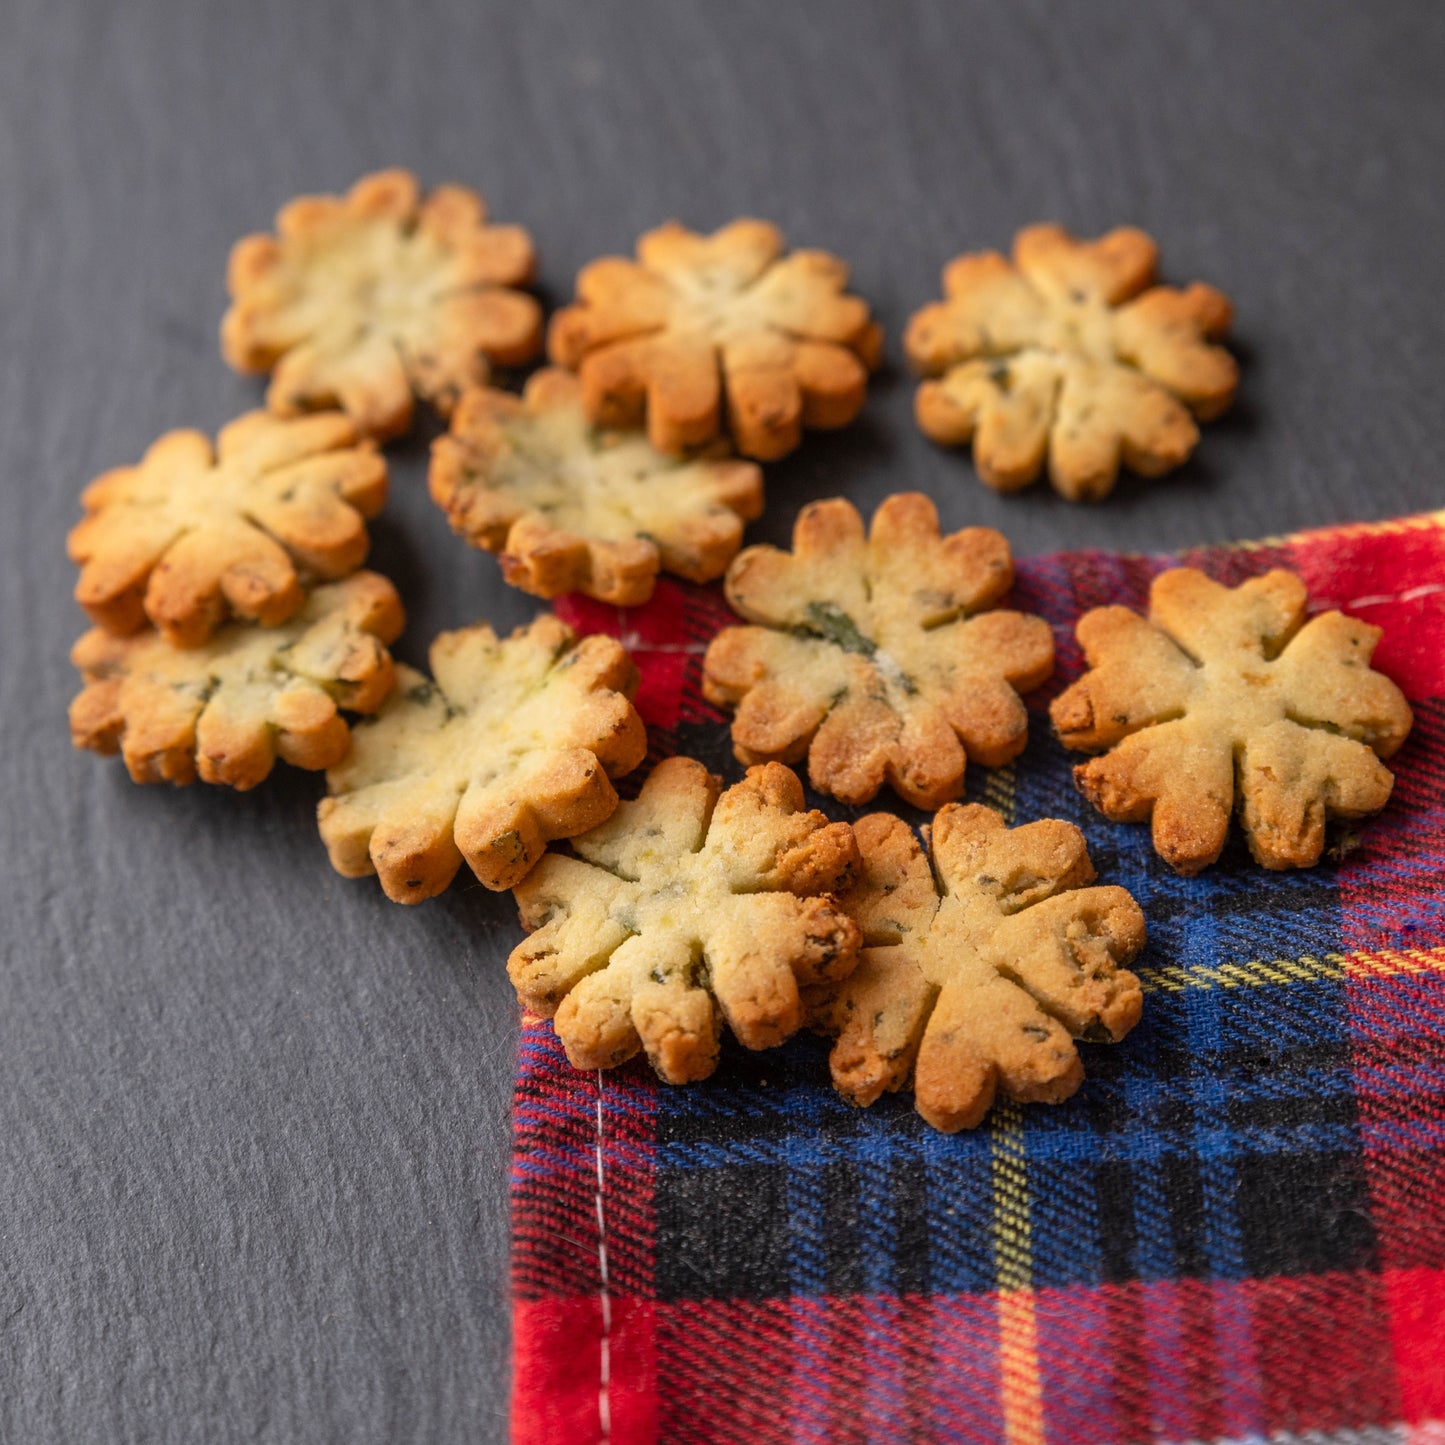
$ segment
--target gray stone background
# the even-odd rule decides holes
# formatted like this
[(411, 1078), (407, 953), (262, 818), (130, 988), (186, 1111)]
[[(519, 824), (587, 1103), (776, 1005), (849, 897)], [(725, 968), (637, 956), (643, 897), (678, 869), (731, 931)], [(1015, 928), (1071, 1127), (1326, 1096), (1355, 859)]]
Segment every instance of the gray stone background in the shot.
[[(331, 873), (311, 822), (319, 781), (292, 773), (249, 795), (133, 788), (118, 766), (70, 751), (68, 645), (82, 627), (62, 546), (83, 483), (178, 424), (215, 428), (260, 395), (220, 363), (215, 342), (227, 248), (295, 192), (337, 188), (384, 164), (480, 186), (498, 217), (533, 229), (548, 301), (566, 300), (577, 267), (670, 215), (703, 229), (750, 212), (844, 256), (887, 327), (890, 359), (859, 424), (769, 469), (770, 510), (753, 535), (781, 540), (805, 499), (843, 492), (865, 505), (906, 486), (934, 494), (947, 524), (997, 524), (1021, 554), (1067, 546), (1164, 548), (1443, 505), (1445, 10), (1431, 4), (1264, 0), (1064, 4), (639, 0), (560, 3), (7, 0), (0, 29), (0, 659), (5, 887), (0, 938), (0, 1442), (503, 1440), (508, 1370), (506, 1177), (516, 1012), (501, 965), (517, 934), (509, 905), (472, 885), (412, 911)], [(1081, 510), (1038, 492), (1002, 500), (914, 432), (897, 341), (910, 310), (937, 294), (939, 266), (959, 249), (1005, 245), (1017, 225), (1049, 217), (1089, 234), (1128, 220), (1158, 236), (1169, 280), (1209, 279), (1235, 298), (1243, 399), (1181, 474)], [(424, 495), (425, 435), (394, 449), (394, 502), (375, 527), (374, 564), (400, 584), (411, 617), (401, 653), (418, 661), (432, 632), (482, 616), (509, 626), (536, 608), (451, 535)]]

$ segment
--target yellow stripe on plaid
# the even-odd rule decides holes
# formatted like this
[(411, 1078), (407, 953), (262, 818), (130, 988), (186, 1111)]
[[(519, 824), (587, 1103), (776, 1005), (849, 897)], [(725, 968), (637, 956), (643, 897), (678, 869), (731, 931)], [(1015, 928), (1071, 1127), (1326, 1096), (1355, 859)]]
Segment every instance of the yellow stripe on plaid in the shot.
[(1029, 1290), (1032, 1285), (1031, 1231), (1023, 1118), (1021, 1107), (1013, 1101), (999, 1100), (991, 1115), (992, 1178), (994, 1213), (993, 1217), (996, 1285), (1000, 1291)]
[[(1014, 1101), (999, 1101), (990, 1118), (995, 1268), (1000, 1370), (999, 1391), (1007, 1445), (1043, 1445), (1045, 1437), (1033, 1279), (1031, 1226), (1023, 1111)], [(1333, 952), (1290, 959), (1262, 960), (1186, 969), (1174, 967), (1140, 969), (1139, 974), (1145, 990), (1177, 992), (1192, 989), (1258, 987), (1296, 982), (1387, 977), (1410, 973), (1445, 972), (1445, 947), (1418, 949)], [(1012, 814), (1012, 769), (994, 773), (984, 791), (991, 805)], [(989, 785), (1003, 772), (1008, 772), (1008, 798)]]
[(1445, 971), (1445, 946), (1425, 949), (1354, 951), (1347, 953), (1329, 952), (1318, 955), (1302, 955), (1294, 959), (1258, 960), (1192, 968), (1169, 966), (1137, 969), (1144, 991), (1179, 992), (1194, 989), (1257, 987), (1302, 982), (1393, 977), (1401, 974)]
[(1044, 1429), (1032, 1276), (1031, 1232), (1023, 1119), (1019, 1104), (1002, 1100), (994, 1109), (990, 1120), (992, 1157), (993, 1219), (1000, 1359), (1000, 1395), (1007, 1445), (1043, 1445)]
[(987, 770), (982, 789), (983, 801), (1001, 815), (1006, 825), (1013, 826), (1015, 818), (1015, 772), (1013, 763)]

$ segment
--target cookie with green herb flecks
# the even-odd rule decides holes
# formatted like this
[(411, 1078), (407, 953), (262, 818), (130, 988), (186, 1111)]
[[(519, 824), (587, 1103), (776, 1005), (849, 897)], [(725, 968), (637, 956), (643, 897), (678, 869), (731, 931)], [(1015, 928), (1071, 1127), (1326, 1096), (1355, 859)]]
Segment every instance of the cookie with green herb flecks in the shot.
[(1029, 226), (1017, 234), (1011, 260), (993, 251), (959, 256), (944, 269), (945, 300), (924, 306), (909, 322), (904, 344), (911, 365), (927, 378), (917, 391), (916, 415), (923, 432), (943, 446), (971, 442), (980, 479), (998, 491), (1014, 491), (1032, 483), (1046, 465), (1054, 489), (1070, 501), (1098, 500), (1112, 492), (1121, 464), (1144, 476), (1156, 477), (1183, 464), (1199, 440), (1198, 422), (1218, 417), (1233, 403), (1238, 374), (1236, 362), (1218, 342), (1230, 326), (1231, 305), (1220, 291), (1199, 282), (1182, 289), (1153, 284), (1158, 251), (1151, 237), (1136, 228), (1122, 227), (1092, 241), (1079, 241), (1055, 224)]
[(1041, 618), (995, 607), (1013, 583), (1012, 559), (1007, 542), (996, 530), (975, 527), (941, 537), (936, 510), (928, 497), (913, 492), (885, 499), (866, 534), (858, 511), (843, 498), (810, 504), (797, 519), (792, 553), (764, 545), (742, 551), (729, 569), (725, 588), (732, 607), (753, 625), (724, 629), (710, 645), (704, 663), (704, 691), (712, 701), (736, 707), (732, 733), (736, 755), (745, 763), (806, 760), (813, 785), (849, 803), (867, 802), (886, 781), (908, 802), (931, 809), (962, 794), (967, 760), (995, 767), (1017, 756), (1027, 740), (1027, 713), (1018, 693), (1040, 685), (1053, 671), (1053, 634)]
[(350, 735), (338, 709), (368, 714), (384, 702), (395, 675), (387, 646), (402, 631), (403, 612), (393, 585), (376, 574), (361, 571), (343, 581), (314, 588), (299, 611), (275, 629), (228, 623), (197, 648), (175, 648), (154, 630), (119, 638), (97, 627), (78, 640), (71, 657), (87, 684), (69, 708), (74, 744), (105, 754), (120, 752), (134, 781), (186, 784), (197, 779), (245, 790), (265, 779), (277, 757), (296, 766), (318, 770), (336, 765), (348, 752)]
[(1119, 886), (1097, 887), (1082, 833), (1068, 822), (1048, 818), (1009, 829), (995, 811), (979, 805), (948, 805), (925, 831), (932, 865), (909, 827), (896, 816), (874, 813), (854, 824), (863, 866), (860, 880), (840, 901), (859, 922), (867, 944), (855, 969), (840, 985), (814, 993), (811, 1022), (836, 1038), (829, 1061), (834, 1085), (846, 1099), (863, 1107), (911, 1083), (918, 1111), (931, 1126), (949, 1132), (979, 1125), (998, 1095), (1020, 1102), (1061, 1102), (1084, 1080), (1075, 1040), (1118, 1041), (1138, 1022), (1143, 999), (1138, 979), (1124, 968), (1145, 944), (1145, 919), (1131, 895)]
[(477, 388), (461, 399), (448, 434), (434, 445), (429, 476), (431, 494), (458, 533), (482, 549), (498, 553), (508, 583), (547, 599), (574, 590), (623, 607), (647, 602), (660, 569), (702, 583), (721, 576), (741, 545), (744, 522), (760, 515), (763, 498), (761, 470), (715, 446), (698, 456), (681, 459), (658, 452), (641, 431), (596, 429), (584, 415), (578, 378), (565, 371), (546, 368), (530, 378), (521, 397), (491, 388)]
[(502, 640), (485, 624), (441, 634), (429, 650), (433, 680), (405, 666), (398, 669), (397, 689), (383, 709), (354, 730), (351, 754), (327, 775), (328, 795), (318, 806), (319, 827), (334, 867), (348, 878), (377, 874), (388, 898), (403, 903), (421, 902), (445, 889), (465, 860), (482, 884), (497, 891), (516, 884), (540, 858), (549, 840), (571, 837), (606, 820), (618, 803), (611, 780), (639, 765), (646, 752), (645, 729), (630, 700), (637, 683), (636, 669), (615, 639), (596, 635), (579, 640), (558, 618), (546, 614)]
[(117, 635), (138, 631), (148, 620), (177, 646), (197, 646), (230, 616), (276, 626), (302, 607), (306, 582), (343, 577), (361, 564), (369, 546), (365, 520), (379, 513), (387, 491), (387, 466), (372, 443), (360, 437), (352, 421), (338, 412), (287, 421), (256, 410), (222, 427), (214, 447), (205, 434), (187, 429), (168, 432), (152, 444), (139, 464), (109, 471), (91, 484), (81, 498), (87, 515), (68, 534), (68, 553), (82, 568), (74, 596), (94, 622)]
[(530, 282), (535, 265), (531, 238), (520, 226), (489, 224), (481, 196), (463, 186), (442, 185), (423, 197), (412, 173), (393, 169), (364, 177), (344, 196), (303, 196), (287, 204), (277, 216), (277, 234), (247, 236), (233, 247), (227, 275), (232, 301), (221, 328), (222, 354), (237, 370), (272, 373), (267, 399), (271, 411), (284, 416), (338, 406), (368, 435), (388, 438), (409, 428), (417, 396), (447, 415), (464, 388), (488, 381), (491, 364), (512, 365), (530, 361), (541, 343), (541, 311), (536, 299), (517, 288)]
[(844, 427), (855, 419), (865, 400), (868, 371), (877, 366), (882, 335), (864, 300), (846, 293), (847, 267), (824, 250), (784, 252), (783, 235), (769, 222), (741, 218), (706, 236), (671, 222), (640, 237), (635, 260), (607, 256), (584, 267), (577, 280), (578, 300), (554, 315), (547, 344), (552, 362), (579, 371), (584, 408), (595, 423), (608, 426), (646, 426), (654, 447), (677, 455), (713, 440), (726, 425), (738, 453), (761, 460), (778, 459), (799, 445), (803, 429)]
[(751, 769), (743, 781), (725, 790), (701, 763), (675, 756), (657, 765), (635, 801), (622, 803), (607, 823), (570, 841), (573, 857), (551, 852), (515, 890), (527, 939), (513, 951), (508, 969), (522, 1003), (553, 1020), (574, 1067), (611, 1068), (644, 1050), (657, 1073), (670, 1084), (702, 1079), (715, 1070), (722, 1021), (746, 1047), (758, 1049), (777, 1045), (798, 1029), (805, 1017), (801, 991), (845, 977), (857, 956), (859, 929), (830, 895), (852, 882), (859, 857), (850, 827), (804, 808), (802, 787), (793, 772), (777, 764)]
[(1219, 858), (1235, 809), (1255, 860), (1271, 869), (1313, 866), (1322, 856), (1327, 818), (1359, 819), (1386, 806), (1394, 781), (1384, 762), (1403, 744), (1412, 724), (1412, 711), (1397, 685), (1369, 666), (1381, 629), (1333, 610), (1307, 619), (1307, 591), (1301, 578), (1280, 568), (1229, 589), (1192, 568), (1175, 568), (1154, 578), (1147, 619), (1122, 606), (1091, 609), (1076, 627), (1090, 669), (1054, 701), (1050, 710), (1059, 739), (1068, 747), (1101, 754), (1075, 767), (1077, 786), (1104, 815), (1117, 822), (1151, 822), (1155, 849), (1178, 873), (1193, 875)]

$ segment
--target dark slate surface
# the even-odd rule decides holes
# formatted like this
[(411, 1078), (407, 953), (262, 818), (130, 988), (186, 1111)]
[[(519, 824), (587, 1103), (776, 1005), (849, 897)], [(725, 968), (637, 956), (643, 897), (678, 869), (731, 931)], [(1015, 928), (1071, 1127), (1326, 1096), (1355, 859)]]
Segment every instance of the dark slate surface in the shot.
[[(317, 781), (294, 773), (248, 796), (133, 788), (119, 768), (69, 750), (67, 645), (81, 627), (61, 546), (83, 483), (173, 425), (217, 426), (259, 395), (219, 363), (214, 339), (227, 246), (298, 190), (335, 188), (384, 163), (481, 186), (498, 216), (533, 228), (549, 297), (565, 297), (577, 266), (669, 215), (705, 228), (750, 211), (847, 257), (888, 328), (892, 361), (858, 426), (770, 470), (771, 509), (758, 535), (781, 538), (802, 500), (842, 490), (867, 504), (904, 485), (931, 490), (949, 523), (999, 524), (1021, 553), (1067, 545), (1169, 547), (1440, 505), (1445, 324), (1444, 11), (1431, 4), (1046, 4), (501, 3), (417, 0), (410, 4), (8, 0), (0, 51), (0, 604), (6, 893), (0, 973), (0, 1441), (490, 1441), (504, 1438), (507, 1366), (505, 1186), (515, 1011), (500, 965), (515, 936), (508, 906), (473, 886), (409, 912), (331, 874), (311, 825)], [(959, 248), (1004, 244), (1018, 224), (1052, 216), (1087, 233), (1127, 219), (1157, 234), (1171, 279), (1210, 279), (1236, 298), (1244, 400), (1183, 474), (1082, 511), (1042, 493), (1002, 501), (914, 433), (896, 345), (907, 312), (936, 293), (939, 265)], [(421, 441), (396, 451), (395, 501), (376, 529), (375, 563), (400, 583), (412, 616), (402, 652), (416, 659), (432, 631), (482, 615), (510, 625), (534, 609), (453, 538), (424, 498)]]

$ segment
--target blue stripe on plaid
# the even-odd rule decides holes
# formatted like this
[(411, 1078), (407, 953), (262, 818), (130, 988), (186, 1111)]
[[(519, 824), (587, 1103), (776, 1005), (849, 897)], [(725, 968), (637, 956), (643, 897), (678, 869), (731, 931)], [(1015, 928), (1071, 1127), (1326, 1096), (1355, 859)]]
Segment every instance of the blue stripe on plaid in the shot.
[[(816, 1168), (857, 1164), (873, 1169), (890, 1167), (900, 1148), (907, 1157), (932, 1162), (931, 1149), (945, 1162), (973, 1147), (988, 1159), (987, 1133), (966, 1136), (986, 1142), (975, 1144), (919, 1134), (909, 1099), (882, 1099), (860, 1117), (840, 1100), (837, 1112), (812, 1131), (780, 1129), (727, 1139), (702, 1139), (691, 1131), (697, 1116), (676, 1117), (671, 1099), (660, 1105), (659, 1129), (670, 1133), (655, 1151), (658, 1168), (713, 1168), (737, 1163), (770, 1167), (789, 1161)], [(1358, 1131), (1352, 1115), (1330, 1124), (1307, 1120), (1295, 1125), (1230, 1127), (1223, 1122), (1192, 1129), (1153, 1127), (1144, 1109), (1122, 1121), (1117, 1136), (1102, 1135), (1089, 1117), (1105, 1098), (1106, 1084), (1087, 1081), (1077, 1098), (1076, 1116), (1066, 1120), (1027, 1120), (1028, 1161), (1073, 1169), (1098, 1162), (1131, 1166), (1156, 1166), (1184, 1152), (1225, 1163), (1259, 1153), (1328, 1152), (1359, 1145)], [(1207, 1093), (1253, 1094), (1265, 1103), (1338, 1105), (1343, 1116), (1350, 1098), (1348, 1077), (1342, 1069), (1261, 1079), (1243, 1070), (1218, 1087), (1212, 1081)], [(815, 1041), (795, 1040), (771, 1060), (777, 1075), (797, 1074), (799, 1090), (810, 1090), (825, 1049)], [(1173, 1113), (1179, 1101), (1168, 1093), (1176, 1084), (1150, 1086), (1155, 1096)], [(773, 1099), (774, 1109), (788, 1110), (794, 1101), (781, 1091)]]
[[(1356, 1161), (1360, 1140), (1352, 1117), (1336, 1125), (1162, 1132), (1134, 1121), (1110, 1136), (1039, 1111), (1023, 1126), (1032, 1211), (1033, 1283), (1039, 1287), (1198, 1275), (1240, 1279), (1268, 1265), (1369, 1260), (1372, 1241), (1364, 1225), (1364, 1182)], [(861, 1114), (841, 1104), (819, 1111), (815, 1091), (822, 1046), (805, 1039), (776, 1054), (771, 1111), (793, 1127), (704, 1145), (685, 1124), (687, 1092), (669, 1090), (659, 1103), (658, 1196), (772, 1197), (771, 1177), (785, 1175), (786, 1272), (774, 1278), (755, 1254), (745, 1294), (827, 1294), (922, 1289), (951, 1292), (986, 1291), (994, 1286), (992, 1158), (988, 1132), (948, 1137), (919, 1128), (905, 1098), (890, 1099)], [(1256, 1094), (1264, 1099), (1349, 1101), (1347, 1075), (1334, 1071), (1266, 1077)], [(728, 1280), (708, 1276), (729, 1251), (694, 1228), (688, 1238), (699, 1247), (681, 1294), (728, 1293)], [(1243, 1073), (1222, 1087), (1248, 1096), (1260, 1081)], [(1103, 1081), (1085, 1086), (1079, 1112), (1092, 1113), (1090, 1096), (1114, 1086)], [(1242, 995), (1225, 994), (1231, 1008), (1245, 1005)], [(926, 1260), (926, 1277), (907, 1278)]]
[[(906, 1094), (854, 1111), (827, 1087), (825, 1042), (807, 1036), (758, 1056), (726, 1043), (722, 1067), (705, 1089), (640, 1089), (647, 1097), (648, 1296), (656, 1292), (658, 1390), (684, 1410), (718, 1379), (748, 1380), (758, 1393), (727, 1417), (776, 1443), (825, 1440), (877, 1424), (880, 1439), (922, 1432), (921, 1401), (939, 1439), (1216, 1440), (1219, 1445), (1403, 1445), (1417, 1430), (1335, 1428), (1355, 1420), (1421, 1419), (1395, 1374), (1431, 1346), (1415, 1311), (1438, 1286), (1403, 1276), (1444, 1262), (1435, 1159), (1445, 1143), (1445, 1108), (1435, 1087), (1445, 1026), (1445, 764), (1439, 702), (1418, 705), (1416, 732), (1400, 759), (1396, 804), (1365, 827), (1347, 866), (1271, 875), (1255, 867), (1237, 838), (1203, 878), (1180, 880), (1154, 858), (1145, 830), (1107, 824), (1073, 790), (1071, 764), (1036, 711), (1028, 753), (1007, 770), (970, 770), (969, 799), (999, 805), (1016, 822), (1051, 814), (1081, 826), (1102, 879), (1133, 891), (1150, 921), (1144, 1020), (1121, 1047), (1084, 1046), (1087, 1083), (1064, 1107), (1003, 1108), (977, 1132), (947, 1137), (921, 1125)], [(1141, 601), (1165, 558), (1075, 558), (1025, 563), (1019, 603), (1059, 621), (1096, 602)], [(573, 1171), (589, 1206), (591, 1171), (576, 1162), (582, 1121), (563, 1104), (524, 1181)], [(672, 742), (735, 778), (725, 721), (688, 714)], [(541, 1218), (535, 1252), (558, 1279), (567, 1275), (578, 1222), (565, 1212)], [(1214, 575), (1230, 580), (1291, 557), (1257, 550), (1208, 556)], [(865, 809), (812, 798), (835, 817), (886, 809), (923, 821), (886, 794)], [(1058, 625), (1062, 676), (1079, 670), (1072, 632)], [(1416, 1334), (1400, 1356), (1399, 1329)], [(1266, 1424), (1303, 1433), (1254, 1433)]]
[[(1029, 1193), (1033, 1282), (1038, 1288), (1189, 1276), (1242, 1279), (1264, 1268), (1350, 1267), (1372, 1258), (1343, 979), (1322, 976), (1268, 986), (1268, 1008), (1255, 988), (1151, 992), (1144, 1018), (1124, 1048), (1085, 1047), (1088, 1081), (1068, 1108), (1025, 1110), (1023, 1134)], [(990, 1132), (943, 1136), (921, 1126), (906, 1095), (854, 1111), (827, 1088), (823, 1042), (802, 1038), (762, 1057), (728, 1044), (719, 1076), (707, 1090), (663, 1090), (658, 1105), (656, 1162), (660, 1208), (678, 1219), (660, 1221), (659, 1288), (688, 1297), (906, 1291), (911, 1268), (917, 1288), (937, 1292), (987, 1292), (997, 1281), (992, 1232), (994, 1185)], [(1151, 920), (1150, 953), (1183, 970), (1281, 956), (1321, 955), (1342, 949), (1341, 910), (1334, 868), (1262, 877), (1237, 844), (1217, 868), (1193, 880), (1175, 876), (1139, 838), (1098, 818), (1072, 787), (1069, 758), (1036, 717), (1029, 749), (1011, 772), (1015, 817), (1064, 817), (1083, 827), (1101, 877), (1131, 889)], [(688, 1236), (688, 1211), (748, 1191), (775, 1204), (783, 1225), (773, 1266), (757, 1257), (739, 1269), (736, 1242)], [(984, 801), (1008, 789), (985, 770), (974, 770), (968, 796)], [(665, 1251), (678, 1236), (691, 1257), (670, 1270)]]

